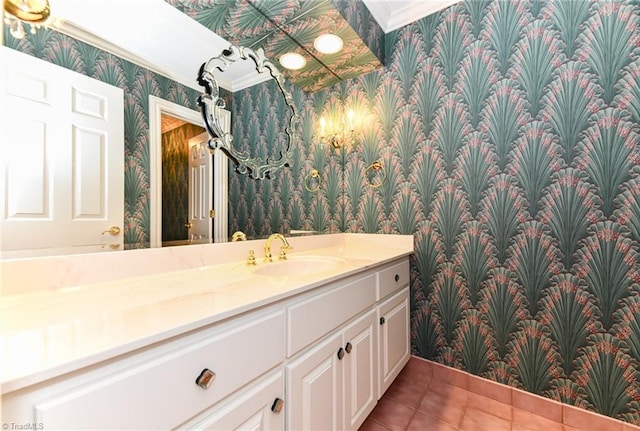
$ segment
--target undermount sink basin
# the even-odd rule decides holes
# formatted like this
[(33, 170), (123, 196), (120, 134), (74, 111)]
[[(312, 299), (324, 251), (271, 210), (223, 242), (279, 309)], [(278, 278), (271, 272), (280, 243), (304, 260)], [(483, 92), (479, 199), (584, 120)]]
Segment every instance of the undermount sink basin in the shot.
[(345, 263), (344, 259), (326, 256), (289, 256), (287, 260), (277, 261), (270, 263), (261, 264), (254, 272), (255, 274), (269, 276), (281, 276), (279, 277), (302, 275), (308, 275), (330, 271)]

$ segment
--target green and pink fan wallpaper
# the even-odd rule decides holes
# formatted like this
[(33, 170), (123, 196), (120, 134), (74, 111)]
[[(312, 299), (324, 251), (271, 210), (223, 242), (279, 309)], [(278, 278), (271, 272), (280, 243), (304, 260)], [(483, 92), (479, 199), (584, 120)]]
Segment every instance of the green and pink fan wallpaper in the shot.
[[(235, 174), (230, 177), (230, 231), (242, 225), (251, 236), (289, 229), (414, 234), (416, 253), (412, 260), (412, 353), (496, 381), (640, 425), (640, 55), (640, 3), (636, 1), (547, 0), (468, 0), (383, 36), (385, 67), (312, 94), (291, 87), (301, 118), (292, 166), (268, 181), (257, 182)], [(7, 37), (7, 45), (125, 88), (127, 148), (126, 232), (130, 247), (144, 246), (148, 238), (148, 143), (146, 95), (153, 94), (194, 108), (197, 93), (56, 33), (41, 31), (19, 43)], [(234, 131), (262, 138), (279, 135), (266, 120), (284, 109), (271, 103), (267, 90), (257, 88), (234, 94)], [(318, 144), (318, 118), (343, 103), (369, 115), (357, 144), (336, 151)], [(368, 187), (362, 172), (377, 159), (383, 164), (387, 177), (381, 188)], [(317, 194), (304, 190), (304, 179), (311, 169), (319, 169), (324, 183)], [(348, 5), (351, 25), (358, 25), (358, 7)]]
[[(387, 66), (383, 69), (313, 94), (295, 93), (302, 118), (301, 145), (294, 158), (294, 167), (268, 184), (232, 178), (233, 226), (251, 225), (253, 234), (265, 234), (281, 227), (329, 231), (415, 234), (416, 255), (412, 263), (412, 353), (509, 385), (640, 425), (640, 184), (640, 8), (638, 2), (608, 1), (470, 1), (461, 3), (385, 36)], [(373, 114), (357, 145), (338, 152), (317, 144), (318, 119), (327, 106), (341, 101)], [(382, 187), (372, 189), (364, 180), (363, 170), (377, 159), (382, 162), (388, 177)], [(319, 169), (325, 182), (319, 193), (310, 194), (299, 185), (311, 168)], [(259, 95), (242, 103), (261, 103)]]

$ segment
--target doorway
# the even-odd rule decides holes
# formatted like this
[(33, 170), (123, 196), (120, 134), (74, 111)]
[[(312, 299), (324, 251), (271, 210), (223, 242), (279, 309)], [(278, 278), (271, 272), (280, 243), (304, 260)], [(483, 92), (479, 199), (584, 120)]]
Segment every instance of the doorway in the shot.
[[(162, 148), (162, 230), (161, 247), (211, 242), (211, 226), (212, 222), (207, 215), (205, 222), (209, 224), (209, 229), (203, 233), (194, 233), (194, 215), (201, 222), (202, 209), (207, 208), (212, 209), (213, 188), (210, 179), (212, 157), (206, 149), (202, 155), (198, 154), (198, 159), (203, 159), (203, 178), (194, 178), (190, 164), (193, 159), (191, 147), (196, 147), (194, 152), (199, 153), (201, 148), (206, 146), (207, 135), (204, 128), (167, 114), (161, 114)], [(199, 175), (201, 170), (195, 169), (194, 174)], [(200, 211), (192, 211), (197, 207)], [(194, 190), (197, 186), (198, 192)], [(208, 179), (209, 183), (205, 184)]]
[[(150, 155), (151, 229), (150, 242), (151, 247), (213, 242), (226, 242), (228, 238), (227, 214), (228, 204), (228, 160), (226, 155), (219, 150), (214, 150), (212, 161), (206, 146), (207, 136), (203, 127), (201, 113), (150, 95), (149, 103), (150, 121)], [(210, 200), (206, 209), (206, 222), (209, 226), (209, 237), (204, 238), (202, 233), (191, 232), (193, 224), (191, 210), (198, 207), (193, 205), (196, 194), (203, 196), (204, 192)], [(188, 163), (193, 152), (209, 159), (210, 173), (194, 179)], [(230, 128), (230, 112), (225, 112), (226, 128)], [(202, 184), (204, 180), (210, 191), (203, 192)], [(191, 193), (188, 183), (192, 182)]]

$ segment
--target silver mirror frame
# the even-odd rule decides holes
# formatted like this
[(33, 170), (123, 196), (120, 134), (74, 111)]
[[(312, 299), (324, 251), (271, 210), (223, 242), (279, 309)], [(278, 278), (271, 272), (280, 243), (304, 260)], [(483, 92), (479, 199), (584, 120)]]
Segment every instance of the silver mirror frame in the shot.
[[(236, 164), (236, 171), (242, 174), (249, 174), (251, 178), (259, 180), (270, 178), (272, 174), (285, 166), (289, 166), (292, 158), (292, 147), (295, 141), (295, 135), (294, 131), (299, 119), (291, 94), (284, 87), (284, 77), (273, 63), (266, 58), (262, 47), (254, 51), (248, 48), (231, 45), (218, 56), (210, 59), (201, 67), (199, 78), (200, 84), (205, 87), (205, 91), (198, 100), (207, 130), (210, 136), (208, 143), (210, 149), (222, 149)], [(292, 113), (285, 131), (288, 137), (285, 149), (280, 152), (280, 158), (276, 160), (264, 159), (250, 156), (249, 152), (241, 151), (233, 146), (233, 138), (231, 134), (223, 131), (220, 110), (225, 108), (225, 102), (220, 96), (217, 82), (213, 73), (215, 69), (224, 72), (233, 62), (250, 59), (255, 62), (257, 73), (269, 73), (275, 79), (288, 107)]]

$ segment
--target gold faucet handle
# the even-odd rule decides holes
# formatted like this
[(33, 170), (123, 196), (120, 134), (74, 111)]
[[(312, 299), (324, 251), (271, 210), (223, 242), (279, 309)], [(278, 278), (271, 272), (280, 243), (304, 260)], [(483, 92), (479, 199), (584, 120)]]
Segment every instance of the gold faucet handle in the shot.
[(250, 250), (249, 253), (247, 261), (247, 265), (254, 265), (258, 264), (256, 262), (255, 254), (253, 250)]
[(272, 255), (270, 251), (271, 250), (265, 250), (265, 252), (263, 260), (265, 263), (272, 262)]
[(233, 233), (232, 238), (232, 242), (241, 241), (246, 241), (247, 239), (246, 234), (241, 231), (237, 231)]
[(287, 249), (291, 247), (281, 246), (279, 256), (279, 260), (285, 260), (287, 259), (286, 252)]

